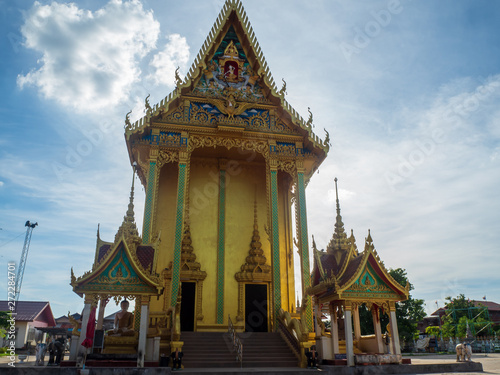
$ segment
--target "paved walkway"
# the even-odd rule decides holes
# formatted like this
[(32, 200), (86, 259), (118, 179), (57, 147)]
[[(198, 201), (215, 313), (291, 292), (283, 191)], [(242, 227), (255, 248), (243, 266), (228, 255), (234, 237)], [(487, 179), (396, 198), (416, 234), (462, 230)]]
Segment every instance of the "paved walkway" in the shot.
[[(475, 354), (471, 357), (473, 361), (482, 363), (484, 372), (468, 373), (460, 373), (464, 375), (480, 375), (491, 374), (500, 375), (500, 353), (491, 353), (486, 356), (483, 354)], [(420, 355), (410, 356), (405, 356), (405, 358), (411, 358), (413, 364), (428, 364), (451, 363), (455, 363), (456, 359), (456, 355), (445, 355), (424, 354)], [(28, 360), (23, 363), (16, 362), (16, 368), (34, 366), (35, 358), (34, 356), (30, 356)], [(0, 357), (0, 367), (7, 367), (7, 363), (10, 361), (8, 357)], [(281, 369), (275, 368), (271, 370), (283, 370), (291, 373), (295, 372), (294, 369)], [(219, 369), (218, 372), (222, 373), (226, 371), (233, 371), (236, 369)], [(254, 372), (264, 372), (271, 369), (261, 368)], [(181, 372), (184, 373), (188, 373), (190, 369), (186, 369)], [(209, 371), (213, 371), (213, 369), (206, 369), (207, 373)], [(46, 362), (48, 361), (48, 356), (45, 357)], [(201, 371), (197, 368), (197, 372), (203, 372), (203, 370)], [(250, 371), (247, 368), (243, 370)]]
[[(500, 353), (491, 353), (487, 355), (478, 353), (473, 353), (472, 357), (472, 361), (482, 363), (483, 367), (483, 372), (469, 373), (459, 373), (464, 375), (475, 374), (496, 374), (500, 375)], [(427, 364), (450, 363), (456, 363), (456, 355), (445, 355), (423, 354), (424, 355), (406, 356), (403, 357), (407, 358), (411, 358), (412, 364)], [(442, 375), (448, 375), (447, 373)]]

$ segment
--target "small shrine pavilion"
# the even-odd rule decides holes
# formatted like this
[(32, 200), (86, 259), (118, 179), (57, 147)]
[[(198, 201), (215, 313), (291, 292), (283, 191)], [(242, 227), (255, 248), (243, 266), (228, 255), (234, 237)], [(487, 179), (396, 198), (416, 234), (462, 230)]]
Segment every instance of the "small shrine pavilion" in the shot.
[[(315, 303), (317, 343), (323, 359), (334, 359), (345, 354), (349, 366), (362, 363), (401, 363), (401, 354), (395, 308), (396, 302), (408, 299), (409, 293), (409, 283), (404, 287), (392, 278), (376, 251), (369, 230), (362, 253), (358, 251), (353, 233), (347, 237), (341, 215), (337, 187), (337, 179), (335, 179), (336, 199), (336, 220), (334, 234), (325, 251), (318, 251), (313, 239), (314, 265), (311, 277), (311, 286), (307, 291)], [(371, 311), (375, 335), (361, 336), (359, 309), (363, 304)], [(331, 318), (331, 331), (329, 337), (321, 327), (321, 313), (319, 306), (328, 306)], [(390, 338), (383, 337), (380, 322), (380, 313), (388, 313)], [(385, 346), (389, 341), (389, 347)]]
[(96, 317), (96, 309), (99, 304), (96, 329), (102, 329), (106, 304), (113, 298), (117, 305), (121, 299), (135, 300), (136, 305), (134, 317), (134, 335), (121, 337), (105, 336), (103, 353), (131, 354), (142, 353), (139, 357), (139, 365), (143, 365), (146, 349), (146, 342), (150, 321), (149, 304), (152, 297), (159, 298), (163, 292), (163, 287), (155, 268), (158, 244), (158, 240), (149, 244), (143, 244), (135, 223), (133, 202), (134, 194), (134, 179), (133, 179), (128, 209), (122, 223), (115, 236), (114, 242), (108, 242), (101, 240), (98, 228), (94, 262), (91, 270), (76, 278), (71, 269), (71, 283), (74, 292), (84, 298), (84, 308), (82, 316), (82, 324), (80, 338), (72, 340), (74, 346), (70, 353), (70, 358), (74, 360), (82, 343), (86, 339), (87, 325), (91, 316)]

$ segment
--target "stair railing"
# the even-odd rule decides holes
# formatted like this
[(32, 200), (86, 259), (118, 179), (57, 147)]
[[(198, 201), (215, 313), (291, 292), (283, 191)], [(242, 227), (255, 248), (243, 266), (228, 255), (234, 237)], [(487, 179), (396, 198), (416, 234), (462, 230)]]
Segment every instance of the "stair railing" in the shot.
[(181, 289), (179, 286), (179, 289), (177, 297), (177, 302), (175, 306), (173, 306), (171, 314), (171, 340), (172, 342), (176, 341), (180, 341), (181, 331), (180, 323), (181, 301)]
[(243, 349), (241, 341), (237, 335), (232, 322), (232, 321), (229, 314), (228, 317), (228, 332), (231, 338), (233, 345), (233, 350), (236, 350), (236, 360), (240, 362), (240, 366), (242, 369), (242, 353)]
[(306, 367), (307, 360), (305, 353), (306, 348), (310, 347), (310, 343), (308, 341), (308, 332), (307, 327), (303, 322), (291, 317), (290, 313), (280, 308), (278, 316), (278, 331), (282, 337), (296, 356), (299, 362), (299, 367)]

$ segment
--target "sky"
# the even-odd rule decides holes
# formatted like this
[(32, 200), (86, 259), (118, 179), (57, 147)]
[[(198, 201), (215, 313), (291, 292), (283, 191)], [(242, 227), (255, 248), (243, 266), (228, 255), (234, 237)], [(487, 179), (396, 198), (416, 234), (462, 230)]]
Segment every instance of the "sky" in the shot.
[[(320, 249), (326, 247), (333, 233), (336, 213), (334, 179), (338, 178), (341, 212), (347, 233), (352, 227), (360, 251), (370, 228), (375, 247), (387, 268), (404, 268), (413, 287), (412, 297), (424, 299), (427, 314), (444, 305), (447, 295), (500, 302), (499, 276), (500, 256), (500, 200), (498, 196), (500, 175), (500, 2), (469, 0), (418, 1), (244, 0), (243, 4), (276, 83), (287, 82), (287, 101), (306, 119), (309, 106), (314, 117), (314, 132), (323, 138), (328, 130), (332, 145), (328, 156), (307, 186), (308, 231)], [(39, 223), (33, 232), (20, 299), (49, 301), (55, 317), (83, 310), (83, 300), (69, 286), (71, 266), (78, 277), (92, 268), (98, 223), (102, 239), (112, 241), (127, 209), (132, 173), (123, 135), (124, 115), (132, 109), (132, 120), (139, 119), (148, 93), (152, 104), (160, 101), (174, 89), (174, 70), (179, 65), (181, 75), (186, 74), (223, 6), (224, 0), (38, 1), (0, 1), (0, 88), (0, 290), (7, 299), (7, 263), (19, 262), (28, 220)], [(138, 228), (142, 228), (144, 189), (136, 188), (135, 211)]]

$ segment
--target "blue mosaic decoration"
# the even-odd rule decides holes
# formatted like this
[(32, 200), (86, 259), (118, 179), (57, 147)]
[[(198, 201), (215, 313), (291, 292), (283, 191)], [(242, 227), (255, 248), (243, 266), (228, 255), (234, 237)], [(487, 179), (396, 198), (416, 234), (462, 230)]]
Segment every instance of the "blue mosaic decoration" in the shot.
[[(301, 255), (302, 269), (303, 275), (302, 279), (303, 285), (302, 287), (304, 291), (311, 286), (311, 281), (309, 272), (310, 268), (309, 262), (308, 239), (307, 218), (305, 194), (305, 188), (304, 175), (302, 172), (298, 172), (298, 179), (297, 183), (298, 189), (298, 206), (300, 223)], [(306, 309), (306, 323), (311, 333), (313, 329), (313, 322), (312, 303), (308, 303)]]
[(178, 147), (187, 146), (187, 137), (182, 137), (180, 132), (170, 132), (160, 131), (160, 134), (150, 134), (144, 135), (138, 140), (133, 141), (134, 145), (142, 144), (151, 145), (155, 145), (167, 147)]
[(146, 196), (144, 217), (143, 230), (143, 235), (142, 237), (144, 245), (150, 242), (150, 235), (151, 225), (154, 197), (155, 184), (156, 164), (154, 161), (150, 161), (149, 167), (147, 187), (147, 192)]
[(216, 307), (216, 320), (217, 324), (223, 324), (224, 318), (224, 275), (225, 269), (224, 265), (225, 261), (225, 198), (226, 170), (220, 170), (219, 189), (219, 212), (218, 235), (217, 271), (217, 284)]
[(270, 174), (271, 202), (271, 214), (272, 236), (272, 242), (273, 278), (274, 310), (276, 319), (277, 319), (279, 310), (281, 309), (281, 290), (280, 267), (280, 258), (279, 235), (278, 205), (277, 171), (272, 170)]
[(186, 183), (186, 169), (187, 167), (185, 163), (179, 163), (177, 204), (175, 232), (174, 253), (172, 271), (172, 283), (171, 306), (175, 306), (179, 287), (180, 275), (181, 247), (182, 241), (183, 216), (184, 210), (185, 185)]

